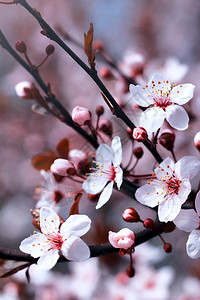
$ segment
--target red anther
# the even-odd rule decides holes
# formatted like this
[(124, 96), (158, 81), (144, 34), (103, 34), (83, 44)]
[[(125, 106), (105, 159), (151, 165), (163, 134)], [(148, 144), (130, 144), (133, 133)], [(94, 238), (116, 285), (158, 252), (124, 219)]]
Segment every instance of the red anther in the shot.
[(127, 276), (131, 278), (134, 277), (135, 273), (135, 269), (132, 267), (128, 267), (126, 270), (126, 272)]
[(172, 251), (172, 245), (169, 243), (165, 243), (163, 247), (164, 251), (167, 253), (171, 253)]
[(133, 154), (137, 157), (135, 158), (140, 159), (143, 155), (144, 151), (143, 151), (142, 147), (137, 147), (133, 150)]
[(155, 223), (151, 218), (147, 218), (144, 222), (143, 224), (145, 228), (146, 227), (147, 229), (151, 229), (155, 228)]
[(25, 53), (27, 48), (25, 43), (22, 41), (18, 41), (15, 45), (16, 50), (21, 53)]
[(130, 207), (130, 208), (125, 209), (122, 215), (122, 216), (124, 220), (124, 221), (129, 222), (139, 222), (140, 218), (140, 217), (136, 210), (135, 209)]
[(104, 113), (104, 107), (100, 105), (98, 107), (97, 105), (96, 111), (96, 115), (99, 116), (103, 115)]
[(148, 135), (146, 130), (142, 127), (137, 127), (133, 129), (133, 137), (135, 140), (139, 142), (143, 142), (148, 139)]
[(172, 151), (174, 147), (175, 135), (173, 131), (169, 130), (168, 130), (164, 132), (159, 136), (159, 138), (158, 139), (161, 145), (165, 148), (170, 151)]
[(54, 45), (50, 44), (45, 48), (47, 49), (45, 49), (47, 56), (48, 54), (48, 56), (53, 54), (55, 50), (55, 49)]

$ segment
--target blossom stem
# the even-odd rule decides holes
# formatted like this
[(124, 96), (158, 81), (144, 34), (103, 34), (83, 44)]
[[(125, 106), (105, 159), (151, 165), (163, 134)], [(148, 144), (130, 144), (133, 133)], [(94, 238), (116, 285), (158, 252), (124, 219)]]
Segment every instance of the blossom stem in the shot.
[[(32, 16), (35, 17), (38, 22), (45, 32), (46, 36), (57, 43), (60, 47), (70, 55), (72, 59), (76, 61), (83, 70), (90, 76), (100, 89), (113, 107), (115, 112), (115, 115), (119, 118), (123, 120), (126, 125), (132, 129), (136, 127), (129, 118), (120, 107), (113, 97), (102, 82), (98, 76), (96, 70), (90, 68), (72, 51), (63, 41), (54, 31), (44, 20), (26, 1), (27, 0), (18, 0), (18, 3), (24, 7), (27, 11), (29, 11)], [(145, 141), (144, 144), (152, 154), (159, 163), (163, 162), (161, 157), (155, 148), (152, 148), (148, 141)]]

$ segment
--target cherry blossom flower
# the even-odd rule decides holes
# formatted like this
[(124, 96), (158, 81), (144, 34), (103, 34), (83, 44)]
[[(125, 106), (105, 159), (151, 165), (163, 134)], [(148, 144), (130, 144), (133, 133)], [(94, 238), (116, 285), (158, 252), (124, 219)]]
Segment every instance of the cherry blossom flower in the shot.
[(88, 259), (90, 256), (90, 252), (89, 248), (86, 243), (82, 241), (81, 236), (88, 232), (90, 228), (91, 224), (91, 220), (85, 215), (71, 215), (60, 227), (60, 219), (58, 215), (50, 208), (46, 207), (42, 207), (40, 211), (40, 223), (41, 233), (36, 233), (22, 241), (20, 247), (21, 251), (29, 254), (35, 258), (40, 257), (36, 264), (42, 269), (51, 269), (56, 263), (59, 257), (59, 250), (66, 258), (70, 260), (80, 261)]
[(126, 250), (133, 246), (135, 242), (135, 236), (136, 236), (134, 232), (127, 228), (124, 228), (119, 231), (120, 232), (114, 233), (116, 232), (109, 231), (109, 236), (108, 238), (111, 245), (115, 248), (119, 248), (126, 249)]
[(170, 158), (166, 158), (155, 170), (153, 177), (157, 177), (156, 179), (152, 178), (149, 182), (138, 189), (135, 196), (138, 201), (143, 204), (152, 207), (159, 205), (158, 210), (158, 217), (161, 222), (166, 222), (174, 220), (180, 211), (181, 209), (181, 205), (186, 201), (188, 196), (191, 191), (191, 187), (190, 180), (195, 176), (196, 176), (200, 169), (200, 162), (196, 157), (192, 156), (186, 156), (182, 158), (175, 164)]
[(187, 129), (189, 120), (188, 114), (183, 107), (179, 106), (184, 104), (188, 102), (193, 96), (195, 86), (191, 84), (185, 84), (176, 86), (176, 83), (172, 86), (169, 81), (162, 76), (158, 74), (154, 74), (148, 84), (144, 88), (140, 85), (135, 86), (130, 84), (130, 90), (137, 104), (142, 107), (148, 107), (141, 115), (140, 120), (140, 126), (144, 127), (148, 131), (154, 132), (160, 128), (164, 122), (165, 118), (172, 127), (179, 130), (183, 130)]
[(94, 172), (90, 173), (88, 178), (83, 184), (83, 188), (87, 193), (92, 194), (97, 194), (102, 191), (97, 204), (96, 209), (100, 208), (109, 200), (111, 196), (114, 183), (116, 183), (119, 190), (122, 183), (123, 176), (123, 172), (120, 166), (122, 159), (122, 149), (121, 144), (120, 137), (117, 136), (112, 139), (111, 147), (105, 144), (101, 144), (96, 151)]
[(191, 232), (188, 238), (188, 240), (186, 244), (186, 250), (188, 255), (192, 258), (199, 258), (200, 256), (200, 205), (200, 192), (198, 192), (198, 193), (195, 200), (195, 204), (196, 212), (192, 209), (188, 210), (181, 210), (177, 217), (174, 220), (175, 225), (181, 230), (188, 232)]

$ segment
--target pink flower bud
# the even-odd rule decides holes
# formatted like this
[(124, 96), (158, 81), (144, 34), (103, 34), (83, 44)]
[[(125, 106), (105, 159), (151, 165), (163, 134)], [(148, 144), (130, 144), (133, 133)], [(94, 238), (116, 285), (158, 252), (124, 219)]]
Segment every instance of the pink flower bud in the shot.
[(143, 224), (145, 228), (146, 227), (148, 229), (153, 229), (155, 227), (155, 223), (151, 218), (147, 218), (144, 222)]
[(135, 273), (135, 269), (132, 267), (128, 267), (126, 270), (126, 272), (127, 276), (131, 278), (134, 277)]
[(18, 41), (15, 45), (16, 50), (21, 53), (25, 53), (26, 51), (26, 44), (22, 41)]
[(137, 147), (133, 150), (133, 154), (137, 157), (135, 158), (139, 159), (143, 156), (143, 152), (144, 153), (142, 148), (141, 147)]
[(136, 141), (141, 142), (145, 142), (143, 141), (147, 140), (148, 136), (147, 131), (142, 127), (137, 127), (133, 129), (133, 137)]
[(46, 47), (45, 51), (48, 56), (53, 54), (55, 50), (55, 49), (54, 45), (50, 44)]
[(175, 136), (174, 132), (170, 130), (167, 130), (165, 131), (160, 135), (158, 139), (161, 145), (165, 148), (170, 151), (172, 151), (174, 146)]
[(109, 231), (109, 236), (108, 238), (110, 243), (114, 248), (118, 248), (127, 249), (133, 247), (135, 242), (135, 236), (136, 236), (134, 232), (127, 228), (124, 228), (119, 231), (120, 232), (114, 233), (116, 232)]
[(200, 131), (198, 132), (197, 132), (194, 138), (194, 144), (198, 151), (200, 151)]
[(124, 221), (129, 222), (139, 222), (140, 218), (140, 217), (136, 210), (135, 209), (130, 207), (130, 208), (125, 209), (122, 215), (122, 216), (124, 220)]
[(91, 119), (91, 112), (86, 108), (78, 106), (76, 106), (72, 111), (72, 119), (76, 125), (83, 126), (83, 125), (87, 125)]
[(104, 107), (100, 105), (98, 105), (96, 109), (96, 115), (99, 116), (103, 115), (104, 111)]
[(53, 174), (57, 174), (61, 176), (75, 175), (76, 173), (76, 171), (74, 165), (69, 161), (65, 159), (56, 159), (53, 164), (52, 164), (50, 169)]
[(32, 86), (32, 84), (30, 82), (26, 81), (22, 81), (15, 85), (15, 88), (16, 94), (20, 97), (24, 99), (31, 99), (33, 98), (31, 90)]
[(171, 253), (172, 251), (172, 245), (169, 243), (165, 243), (163, 247), (164, 251), (167, 253)]
[(112, 136), (113, 131), (113, 127), (111, 122), (108, 120), (104, 120), (106, 119), (102, 120), (101, 119), (99, 126), (99, 130), (103, 132), (105, 134), (109, 136)]

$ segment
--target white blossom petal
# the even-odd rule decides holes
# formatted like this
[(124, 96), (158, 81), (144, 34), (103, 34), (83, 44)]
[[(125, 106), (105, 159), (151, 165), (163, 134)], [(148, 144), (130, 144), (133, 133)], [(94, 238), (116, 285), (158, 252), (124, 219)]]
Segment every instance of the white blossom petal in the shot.
[(155, 179), (156, 180), (154, 180), (148, 184), (146, 184), (137, 189), (135, 196), (138, 202), (139, 201), (141, 203), (150, 207), (154, 207), (156, 206), (163, 201), (165, 194), (165, 193), (163, 190), (163, 185), (160, 184), (160, 181), (159, 181)]
[(149, 107), (151, 108), (147, 108), (144, 112), (141, 113), (140, 122), (140, 126), (144, 127), (148, 132), (154, 132), (158, 130), (162, 125), (164, 121), (165, 117), (165, 113), (163, 109), (158, 107)]
[(60, 232), (64, 239), (68, 239), (71, 235), (72, 236), (80, 237), (88, 232), (91, 226), (91, 221), (89, 217), (85, 215), (80, 215), (76, 214), (78, 215), (72, 215), (61, 225)]
[(148, 88), (144, 87), (140, 86), (142, 85), (137, 85), (135, 86), (131, 84), (130, 87), (130, 91), (133, 96), (135, 101), (138, 105), (143, 107), (147, 107), (152, 104), (154, 103), (154, 101), (151, 92)]
[(50, 208), (48, 207), (42, 207), (40, 211), (40, 223), (41, 231), (45, 234), (50, 234), (57, 233), (59, 228), (60, 222), (59, 216)]
[(107, 145), (106, 144), (102, 144), (97, 148), (96, 152), (95, 161), (98, 163), (103, 163), (107, 162), (107, 163), (111, 164), (112, 160), (113, 162), (114, 153), (113, 149)]
[(117, 185), (118, 189), (120, 189), (123, 179), (123, 170), (118, 166), (117, 166), (115, 171), (116, 171), (115, 181)]
[(57, 249), (52, 249), (50, 250), (41, 256), (37, 262), (37, 264), (38, 268), (44, 270), (48, 270), (54, 267), (57, 262), (59, 258), (59, 254)]
[(199, 224), (199, 218), (197, 214), (193, 209), (185, 210), (182, 209), (178, 215), (173, 221), (174, 222), (178, 229), (188, 232), (190, 232), (198, 228)]
[(161, 202), (158, 209), (158, 217), (161, 222), (164, 222), (173, 221), (179, 213), (181, 209), (181, 202), (179, 196), (175, 194), (171, 194), (173, 195), (167, 195), (167, 197), (165, 197), (164, 201)]
[(62, 253), (67, 259), (75, 261), (82, 261), (88, 259), (90, 256), (90, 250), (86, 243), (84, 242), (78, 237), (71, 236), (71, 237), (64, 242), (61, 249)]
[(200, 169), (200, 161), (194, 156), (183, 156), (175, 165), (175, 172), (177, 175), (179, 179), (181, 179), (186, 178), (190, 180), (195, 176), (196, 176)]
[(190, 195), (191, 189), (191, 185), (189, 180), (185, 178), (181, 181), (178, 193), (178, 195), (181, 201), (181, 205), (182, 204), (187, 200), (189, 193)]
[(114, 152), (113, 162), (114, 166), (117, 166), (121, 164), (122, 160), (122, 147), (120, 137), (116, 136), (112, 139), (112, 141), (111, 146)]
[(162, 180), (165, 179), (169, 179), (172, 175), (175, 168), (175, 165), (171, 158), (167, 157), (166, 159), (162, 161), (160, 165), (155, 169), (155, 173), (157, 178)]
[(170, 96), (170, 100), (173, 102), (178, 103), (176, 104), (182, 105), (186, 103), (190, 100), (192, 99), (194, 92), (195, 86), (192, 84), (182, 84), (184, 85), (179, 85), (175, 87), (171, 90)]
[(162, 90), (162, 94), (164, 94), (170, 91), (171, 90), (171, 86), (169, 80), (166, 79), (163, 75), (159, 74), (154, 74), (151, 79), (148, 83), (148, 86), (150, 90), (159, 91), (157, 90)]
[(170, 125), (174, 128), (178, 130), (184, 130), (188, 128), (189, 118), (187, 113), (183, 107), (176, 105), (170, 105), (166, 107), (166, 119)]
[(21, 243), (19, 248), (22, 252), (30, 254), (31, 256), (35, 258), (39, 257), (45, 252), (49, 250), (51, 246), (48, 242), (48, 240), (45, 235), (44, 235), (41, 233), (36, 233), (38, 234), (33, 234), (33, 235), (29, 237), (24, 239)]
[(98, 202), (96, 206), (96, 209), (98, 209), (102, 207), (110, 198), (112, 194), (113, 186), (114, 182), (113, 184), (113, 181), (111, 182), (105, 187), (100, 196)]
[(87, 193), (93, 194), (97, 194), (100, 193), (108, 181), (108, 179), (103, 176), (98, 176), (96, 177), (94, 173), (93, 179), (92, 176), (90, 176), (84, 181), (82, 187), (85, 191)]
[(186, 248), (188, 256), (189, 256), (194, 259), (200, 257), (200, 231), (198, 230), (193, 230), (190, 234), (188, 238), (188, 240), (186, 244)]
[(196, 196), (195, 201), (195, 206), (198, 216), (200, 216), (200, 191), (199, 191)]

